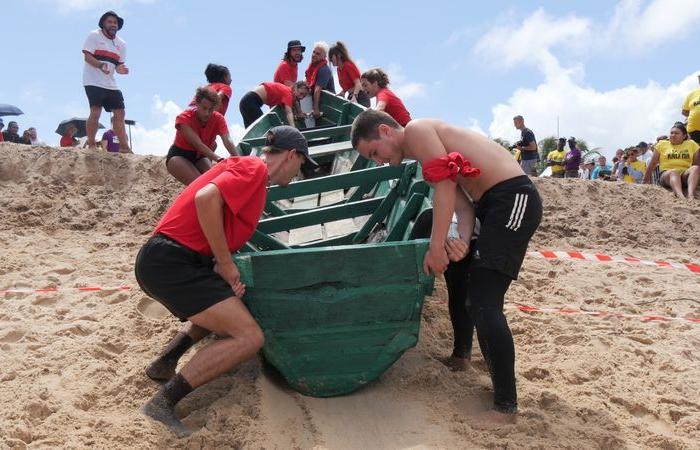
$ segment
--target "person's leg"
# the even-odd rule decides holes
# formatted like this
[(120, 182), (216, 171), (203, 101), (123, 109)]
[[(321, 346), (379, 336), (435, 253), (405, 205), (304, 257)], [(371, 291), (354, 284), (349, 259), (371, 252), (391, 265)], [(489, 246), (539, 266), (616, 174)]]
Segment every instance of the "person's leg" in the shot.
[(467, 257), (457, 262), (450, 262), (444, 275), (448, 293), (448, 303), (449, 313), (453, 329), (454, 342), (452, 355), (443, 361), (452, 371), (466, 371), (467, 361), (471, 359), (472, 343), (473, 337), (474, 325), (469, 313), (467, 305), (467, 297), (469, 282), (468, 266), (469, 258)]
[(200, 173), (200, 174), (205, 172), (209, 170), (212, 167), (210, 159), (206, 157), (202, 158), (200, 158), (195, 164), (195, 166)]
[(166, 165), (168, 172), (180, 182), (187, 186), (198, 177), (202, 173), (188, 159), (180, 156), (174, 156), (167, 160)]
[(120, 149), (119, 152), (122, 153), (132, 153), (126, 132), (125, 125), (125, 109), (115, 109), (112, 111), (114, 118), (114, 124), (113, 122), (114, 131), (117, 136), (119, 140)]
[(510, 277), (494, 270), (483, 268), (476, 268), (470, 272), (470, 280), (468, 293), (471, 304), (471, 316), (475, 324), (480, 348), (488, 366), (492, 380), (494, 392), (494, 409), (497, 413), (512, 415), (517, 412), (517, 397), (514, 366), (515, 362), (515, 352), (513, 338), (503, 311), (504, 296), (512, 281)]
[(700, 167), (694, 165), (687, 169), (684, 173), (681, 180), (687, 184), (687, 198), (691, 200), (695, 198), (695, 193), (698, 186), (700, 175)]
[(242, 362), (254, 356), (264, 343), (264, 334), (240, 299), (233, 296), (188, 318), (194, 325), (227, 337), (213, 342), (200, 349), (184, 367), (142, 408), (142, 412), (148, 416), (163, 423), (180, 436), (186, 436), (189, 432), (175, 416), (175, 405), (194, 389), (216, 378)]
[(97, 145), (95, 139), (98, 128), (98, 124), (101, 113), (102, 107), (100, 106), (90, 106), (90, 113), (88, 118), (86, 122), (87, 144), (88, 148), (95, 148)]
[(683, 198), (682, 181), (680, 176), (677, 171), (673, 170), (667, 170), (662, 173), (659, 181), (662, 186), (669, 188), (673, 191), (674, 195), (680, 198)]
[(244, 124), (244, 128), (247, 128), (259, 118), (263, 115), (262, 108), (262, 101), (258, 95), (251, 91), (244, 95), (239, 104), (239, 109), (243, 119)]
[(156, 359), (150, 364), (146, 370), (146, 374), (152, 379), (158, 381), (166, 381), (170, 379), (174, 376), (178, 361), (194, 344), (210, 334), (210, 331), (201, 327), (195, 325), (188, 321), (175, 336)]

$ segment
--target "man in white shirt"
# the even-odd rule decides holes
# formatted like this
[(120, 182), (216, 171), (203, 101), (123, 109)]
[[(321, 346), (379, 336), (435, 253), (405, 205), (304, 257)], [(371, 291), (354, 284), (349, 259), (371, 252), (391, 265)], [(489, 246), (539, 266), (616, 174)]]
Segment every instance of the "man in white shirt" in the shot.
[(123, 27), (124, 21), (113, 11), (108, 11), (102, 15), (98, 23), (99, 29), (92, 31), (88, 36), (83, 47), (84, 61), (83, 82), (90, 106), (90, 114), (86, 124), (87, 134), (87, 146), (93, 148), (97, 146), (95, 140), (100, 115), (103, 107), (107, 112), (112, 112), (114, 119), (114, 130), (119, 138), (121, 152), (127, 153), (132, 152), (128, 146), (124, 121), (125, 113), (124, 98), (114, 79), (114, 72), (124, 75), (128, 74), (129, 70), (124, 62), (126, 55), (126, 43), (115, 34)]
[(638, 153), (637, 159), (642, 161), (648, 166), (650, 162), (653, 155), (653, 151), (650, 151), (649, 146), (646, 142), (642, 141), (637, 145)]

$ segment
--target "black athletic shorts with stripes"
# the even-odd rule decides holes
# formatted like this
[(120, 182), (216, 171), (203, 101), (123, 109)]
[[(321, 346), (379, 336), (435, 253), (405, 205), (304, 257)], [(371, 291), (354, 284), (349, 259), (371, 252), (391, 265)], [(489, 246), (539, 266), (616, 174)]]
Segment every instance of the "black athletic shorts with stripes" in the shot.
[(473, 258), (469, 271), (482, 268), (498, 271), (516, 280), (530, 240), (540, 223), (542, 216), (542, 202), (537, 190), (528, 176), (522, 175), (496, 184), (483, 194), (480, 200), (474, 203), (476, 217), (480, 220), (481, 226), (479, 237), (472, 243)]

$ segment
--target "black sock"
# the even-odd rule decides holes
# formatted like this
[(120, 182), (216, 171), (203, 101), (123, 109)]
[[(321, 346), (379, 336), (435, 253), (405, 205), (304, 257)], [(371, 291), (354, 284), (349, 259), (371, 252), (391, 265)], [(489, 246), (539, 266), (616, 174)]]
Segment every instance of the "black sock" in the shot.
[(179, 373), (178, 373), (163, 386), (163, 394), (168, 401), (173, 405), (177, 404), (180, 400), (194, 390), (187, 380)]
[(189, 335), (185, 333), (180, 332), (175, 336), (163, 351), (160, 357), (161, 359), (170, 360), (178, 360), (194, 343), (193, 339)]

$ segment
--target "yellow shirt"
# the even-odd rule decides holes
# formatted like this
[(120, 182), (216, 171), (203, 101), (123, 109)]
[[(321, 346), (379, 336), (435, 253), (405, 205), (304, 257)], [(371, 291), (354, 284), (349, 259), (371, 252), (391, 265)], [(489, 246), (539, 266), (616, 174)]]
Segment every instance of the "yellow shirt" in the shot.
[[(646, 164), (643, 162), (645, 161), (637, 160), (629, 164), (631, 165), (633, 170), (637, 172), (642, 172), (642, 175), (646, 170)], [(636, 183), (635, 179), (631, 176), (631, 175), (627, 174), (623, 177), (625, 182), (632, 184)]]
[(521, 161), (521, 153), (520, 149), (515, 149), (513, 155), (516, 161)]
[(670, 141), (666, 140), (659, 141), (655, 146), (656, 151), (660, 154), (660, 171), (671, 170), (675, 170), (682, 173), (692, 165), (694, 155), (698, 150), (699, 146), (693, 141), (689, 139), (678, 145), (672, 145)]
[[(558, 162), (562, 162), (565, 160), (565, 156), (566, 152), (564, 150), (558, 151), (560, 150), (554, 150), (549, 153), (547, 157), (548, 161)], [(564, 165), (552, 165), (551, 168), (552, 173), (558, 173), (565, 171)]]
[(697, 89), (688, 94), (682, 108), (684, 110), (688, 110), (689, 112), (687, 128), (688, 132), (696, 131), (700, 130), (700, 89)]

